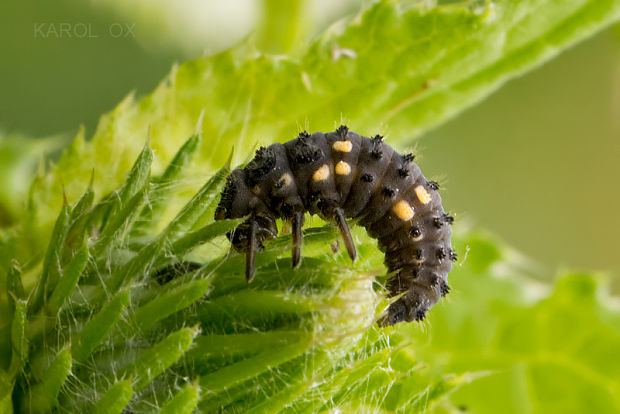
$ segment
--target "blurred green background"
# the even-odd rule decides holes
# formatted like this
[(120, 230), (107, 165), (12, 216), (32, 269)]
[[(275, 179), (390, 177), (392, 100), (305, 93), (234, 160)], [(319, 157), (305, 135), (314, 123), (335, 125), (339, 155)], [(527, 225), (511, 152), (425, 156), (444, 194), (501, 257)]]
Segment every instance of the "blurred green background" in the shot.
[[(620, 166), (620, 40), (612, 28), (564, 53), (557, 59), (522, 78), (511, 82), (490, 98), (415, 142), (423, 171), (443, 184), (446, 205), (458, 218), (491, 231), (550, 271), (537, 273), (553, 275), (557, 269), (576, 268), (618, 271), (620, 216)], [(110, 110), (132, 89), (140, 96), (152, 90), (177, 62), (217, 52), (249, 36), (260, 47), (275, 53), (294, 50), (308, 38), (342, 16), (362, 7), (360, 0), (291, 2), (272, 1), (270, 8), (252, 0), (204, 1), (192, 0), (174, 1), (26, 1), (4, 0), (0, 5), (0, 137), (4, 135), (1, 159), (6, 168), (26, 153), (33, 155), (20, 164), (19, 174), (4, 177), (4, 187), (10, 186), (12, 200), (0, 200), (0, 222), (9, 223), (21, 205), (9, 205), (27, 191), (26, 171), (33, 171), (42, 151), (53, 157), (62, 144), (69, 141), (82, 123), (88, 136), (94, 131), (99, 115)], [(275, 27), (257, 26), (266, 13)]]

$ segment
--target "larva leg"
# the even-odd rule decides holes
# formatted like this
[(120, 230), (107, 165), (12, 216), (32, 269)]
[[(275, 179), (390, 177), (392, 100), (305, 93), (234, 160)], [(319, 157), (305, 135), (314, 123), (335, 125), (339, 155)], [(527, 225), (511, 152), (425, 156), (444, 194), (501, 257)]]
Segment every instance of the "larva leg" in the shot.
[(264, 241), (275, 238), (277, 233), (277, 229), (274, 217), (267, 214), (258, 213), (250, 215), (250, 217), (230, 232), (227, 235), (235, 250), (246, 254), (246, 267), (245, 272), (247, 280), (251, 281), (254, 276), (255, 270), (256, 252), (262, 250)]
[(341, 234), (349, 256), (354, 261), (356, 257), (356, 250), (347, 222), (346, 222), (343, 210), (340, 208), (336, 208), (334, 211), (335, 219)]
[(304, 216), (303, 212), (297, 212), (293, 214), (292, 223), (292, 266), (293, 268), (297, 267), (300, 263), (301, 259), (301, 247), (303, 239), (302, 232), (302, 228), (304, 221)]
[(258, 247), (257, 240), (257, 231), (258, 225), (256, 221), (252, 221), (250, 225), (249, 232), (248, 245), (246, 255), (246, 266), (245, 273), (247, 281), (249, 282), (253, 279), (255, 271), (255, 267), (256, 251)]

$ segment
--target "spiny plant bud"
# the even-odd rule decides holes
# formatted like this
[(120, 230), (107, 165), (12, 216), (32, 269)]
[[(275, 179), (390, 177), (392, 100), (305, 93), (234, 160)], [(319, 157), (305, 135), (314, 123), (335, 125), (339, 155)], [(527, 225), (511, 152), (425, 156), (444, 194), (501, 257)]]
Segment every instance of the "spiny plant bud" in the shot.
[[(17, 385), (10, 392), (10, 401), (16, 401), (15, 411), (41, 412), (62, 409), (72, 412), (140, 412), (186, 405), (202, 411), (241, 412), (251, 409), (263, 412), (279, 412), (284, 405), (296, 410), (328, 409), (353, 403), (352, 399), (382, 400), (386, 390), (369, 388), (368, 381), (342, 382), (343, 376), (364, 369), (369, 357), (376, 368), (389, 372), (393, 382), (400, 381), (399, 364), (390, 360), (393, 350), (384, 346), (391, 331), (383, 333), (376, 323), (381, 295), (375, 291), (372, 269), (360, 264), (344, 263), (327, 247), (338, 238), (339, 231), (330, 226), (304, 230), (304, 261), (294, 269), (289, 266), (289, 236), (283, 236), (263, 246), (254, 259), (256, 276), (250, 285), (244, 278), (244, 255), (229, 254), (225, 234), (242, 243), (247, 234), (234, 234), (242, 220), (209, 221), (225, 181), (227, 166), (210, 178), (167, 224), (152, 216), (175, 194), (174, 181), (184, 172), (177, 162), (158, 177), (150, 177), (151, 151), (147, 144), (122, 185), (93, 205), (94, 195), (91, 185), (76, 205), (64, 203), (38, 275), (38, 285), (29, 297), (21, 285), (21, 268), (17, 263), (9, 276), (11, 304), (11, 355), (8, 382)], [(198, 147), (193, 136), (174, 159), (186, 166)], [(380, 254), (364, 240), (359, 243), (360, 250)], [(208, 255), (199, 251), (208, 242)]]

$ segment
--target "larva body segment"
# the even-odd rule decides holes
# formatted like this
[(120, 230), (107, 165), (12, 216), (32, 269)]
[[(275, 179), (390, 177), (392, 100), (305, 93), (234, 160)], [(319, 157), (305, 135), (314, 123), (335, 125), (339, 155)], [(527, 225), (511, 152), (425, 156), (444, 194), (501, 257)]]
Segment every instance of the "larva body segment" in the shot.
[(308, 134), (304, 132), (294, 139), (283, 144), (277, 143), (258, 150), (255, 157), (242, 169), (236, 169), (229, 176), (215, 215), (216, 220), (249, 217), (228, 236), (237, 251), (246, 252), (246, 276), (250, 281), (254, 274), (255, 252), (261, 249), (265, 241), (276, 236), (275, 219), (280, 218), (291, 221), (293, 241), (292, 253), (293, 267), (299, 263), (304, 212), (318, 214), (327, 221), (336, 222), (341, 232), (349, 254), (354, 260), (356, 252), (345, 218), (356, 218), (372, 237), (378, 240), (379, 247), (385, 254), (385, 263), (389, 271), (396, 273), (386, 282), (390, 296), (403, 295), (389, 306), (387, 314), (378, 323), (384, 327), (403, 321), (422, 320), (428, 310), (448, 292), (447, 276), (456, 257), (451, 247), (451, 225), (453, 218), (445, 213), (436, 183), (427, 180), (414, 162), (412, 154), (400, 155), (384, 142), (381, 136), (366, 138), (342, 126), (333, 132)]

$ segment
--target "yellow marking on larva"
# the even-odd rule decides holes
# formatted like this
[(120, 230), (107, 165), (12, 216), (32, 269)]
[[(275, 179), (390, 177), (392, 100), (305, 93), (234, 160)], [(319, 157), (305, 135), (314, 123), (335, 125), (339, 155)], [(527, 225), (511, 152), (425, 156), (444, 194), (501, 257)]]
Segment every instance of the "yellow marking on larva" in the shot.
[(393, 205), (392, 208), (393, 211), (401, 220), (406, 221), (410, 220), (414, 215), (414, 210), (412, 206), (404, 200), (400, 200)]
[(259, 186), (257, 185), (256, 185), (252, 188), (252, 192), (256, 195), (258, 196), (260, 194), (261, 190)]
[(349, 175), (351, 171), (351, 168), (349, 164), (343, 161), (339, 161), (335, 167), (335, 173), (339, 175)]
[(316, 182), (325, 180), (329, 177), (330, 173), (329, 167), (325, 164), (324, 164), (313, 173), (312, 179)]
[(285, 173), (280, 177), (279, 182), (283, 188), (290, 185), (292, 181), (292, 178), (290, 174), (289, 173)]
[(334, 142), (332, 147), (335, 151), (349, 153), (352, 149), (352, 145), (351, 141), (346, 140), (344, 141), (338, 141)]
[(431, 195), (422, 185), (418, 185), (414, 190), (418, 198), (422, 204), (427, 204), (432, 200), (432, 196)]

